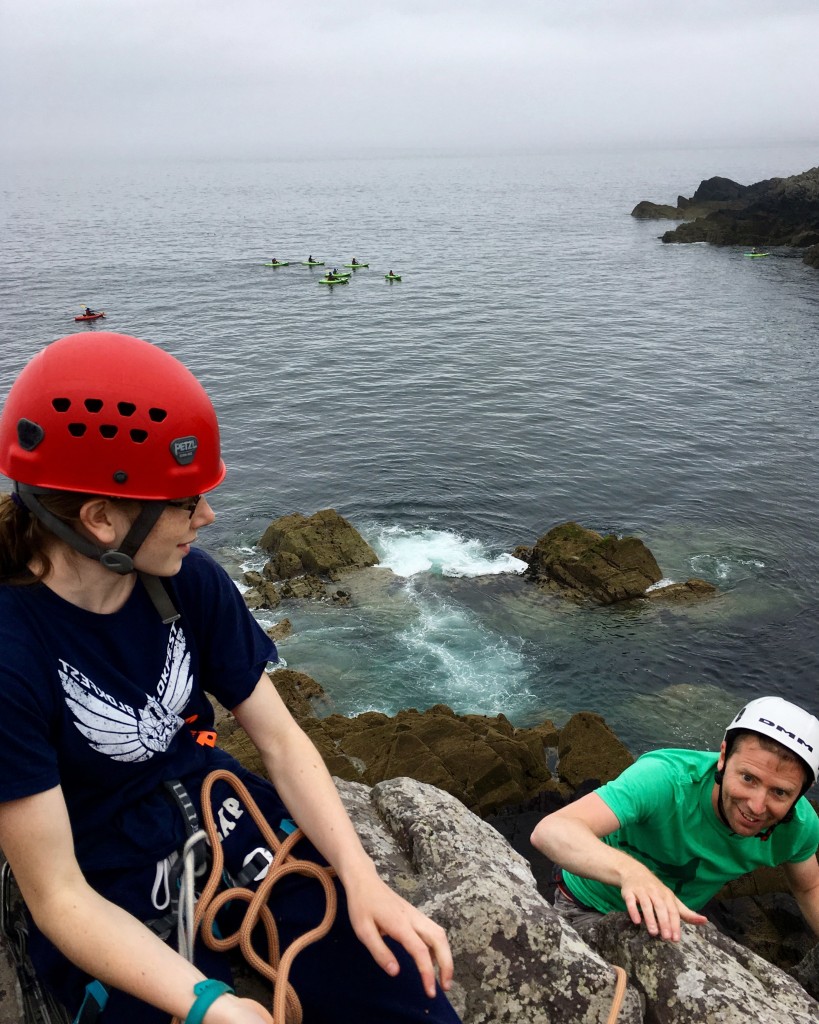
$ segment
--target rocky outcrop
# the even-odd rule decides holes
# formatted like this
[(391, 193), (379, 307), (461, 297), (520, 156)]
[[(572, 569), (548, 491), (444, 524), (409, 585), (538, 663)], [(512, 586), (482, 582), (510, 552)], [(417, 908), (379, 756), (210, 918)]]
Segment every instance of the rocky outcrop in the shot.
[(677, 208), (644, 202), (638, 203), (631, 214), (638, 218), (681, 219), (686, 222), (662, 235), (662, 242), (707, 242), (717, 245), (729, 245), (790, 247), (805, 250), (803, 258), (810, 266), (819, 266), (819, 166), (797, 175), (784, 178), (773, 178), (745, 186), (725, 178), (712, 178), (702, 182), (692, 198), (678, 197)]
[(297, 512), (275, 520), (268, 527), (259, 542), (260, 547), (271, 555), (272, 570), (281, 578), (290, 578), (307, 573), (325, 575), (336, 570), (357, 566), (370, 566), (378, 563), (378, 556), (351, 524), (333, 509), (325, 509), (307, 517)]
[(629, 986), (617, 1021), (652, 1024), (739, 1024), (750, 1019), (772, 1024), (819, 1022), (819, 1006), (794, 979), (710, 926), (684, 928), (680, 943), (659, 942), (620, 913), (609, 915), (576, 931), (557, 916), (538, 891), (529, 867), (491, 828), (441, 791), (407, 779), (396, 779), (371, 788), (339, 782), (341, 796), (364, 843), (388, 883), (446, 929), (454, 955), (456, 984), (450, 996), (466, 1024), (568, 1024), (607, 1021), (614, 994), (614, 963), (626, 971)]
[(632, 985), (640, 992), (645, 1004), (644, 1020), (653, 1024), (702, 1024), (708, 1020), (725, 1024), (742, 1024), (749, 1020), (795, 1024), (815, 1024), (819, 1019), (819, 1004), (787, 974), (721, 933), (711, 925), (697, 927), (684, 925), (679, 943), (657, 941), (642, 928), (636, 928), (625, 914), (610, 914), (591, 925), (578, 929), (582, 937), (605, 959), (624, 968)]
[[(503, 716), (458, 715), (442, 704), (421, 713), (411, 708), (390, 716), (372, 711), (349, 719), (335, 713), (319, 719), (315, 712), (329, 710), (325, 693), (317, 682), (305, 674), (283, 668), (270, 676), (289, 709), (319, 750), (331, 774), (370, 785), (395, 777), (408, 776), (442, 789), (482, 816), (503, 806), (523, 802), (544, 789), (568, 796), (568, 788), (553, 777), (547, 766), (545, 749), (558, 746), (558, 731), (549, 720), (533, 728), (517, 729)], [(264, 773), (260, 757), (243, 732), (220, 728), (220, 744), (254, 771)]]
[[(449, 997), (466, 1024), (605, 1024), (614, 996), (616, 978), (612, 967), (580, 939), (541, 898), (526, 860), (513, 852), (500, 835), (446, 793), (403, 777), (370, 788), (348, 783), (339, 783), (341, 796), (366, 847), (389, 884), (447, 930), (455, 963), (455, 984)], [(637, 1024), (643, 1019), (636, 991), (629, 991), (619, 1018), (621, 1024)]]
[(613, 535), (603, 536), (569, 521), (553, 528), (539, 539), (533, 547), (526, 575), (544, 589), (567, 593), (579, 600), (590, 600), (604, 605), (643, 595), (648, 587), (660, 581), (662, 574), (656, 561), (644, 543), (635, 537), (618, 538)]
[(575, 790), (582, 785), (592, 782), (601, 785), (614, 779), (633, 762), (634, 758), (605, 722), (601, 716), (591, 712), (579, 712), (574, 714), (560, 731), (558, 743), (558, 770), (560, 778)]
[[(524, 576), (544, 590), (582, 603), (605, 604), (638, 598), (680, 603), (714, 595), (717, 589), (703, 580), (693, 579), (651, 590), (663, 578), (658, 563), (644, 543), (636, 537), (603, 536), (571, 521), (552, 528), (532, 546), (518, 545), (513, 555), (528, 565)], [(286, 599), (329, 600), (346, 605), (352, 601), (351, 591), (337, 587), (338, 580), (358, 575), (379, 562), (375, 553), (355, 529), (334, 510), (323, 510), (308, 518), (296, 512), (272, 522), (259, 543), (271, 556), (261, 570), (245, 571), (245, 602), (254, 610), (273, 610)], [(392, 575), (388, 569), (374, 571)]]
[(660, 567), (650, 550), (636, 537), (603, 536), (574, 522), (568, 522), (554, 527), (536, 541), (532, 548), (520, 546), (515, 549), (515, 556), (529, 563), (524, 575), (544, 591), (569, 598), (579, 603), (607, 604), (649, 596), (653, 600), (693, 600), (717, 594), (716, 588), (705, 580), (694, 579), (650, 591), (662, 578)]
[(350, 523), (331, 508), (307, 517), (296, 513), (273, 520), (258, 543), (271, 556), (260, 571), (252, 570), (243, 574), (247, 589), (244, 595), (245, 601), (252, 610), (274, 610), (283, 599), (330, 600), (344, 605), (351, 600), (348, 592), (332, 585), (340, 571), (377, 565), (377, 555)]

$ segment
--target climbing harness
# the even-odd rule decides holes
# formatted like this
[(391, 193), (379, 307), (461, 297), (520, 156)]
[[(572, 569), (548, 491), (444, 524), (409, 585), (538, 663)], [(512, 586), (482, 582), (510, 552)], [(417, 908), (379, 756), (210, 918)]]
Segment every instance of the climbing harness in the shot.
[(40, 984), (28, 954), (28, 932), (23, 901), (16, 888), (8, 861), (4, 861), (0, 870), (0, 931), (4, 937), (17, 975), (25, 1024), (69, 1024), (70, 1018), (68, 1014)]

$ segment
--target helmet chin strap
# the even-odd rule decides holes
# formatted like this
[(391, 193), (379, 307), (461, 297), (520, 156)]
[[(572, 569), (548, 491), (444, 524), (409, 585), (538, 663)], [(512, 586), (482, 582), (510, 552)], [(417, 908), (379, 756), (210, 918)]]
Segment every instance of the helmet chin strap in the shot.
[(127, 575), (136, 571), (163, 622), (167, 624), (179, 618), (179, 614), (161, 580), (157, 577), (135, 570), (133, 558), (166, 507), (162, 501), (143, 502), (137, 516), (119, 547), (103, 550), (45, 507), (39, 499), (40, 495), (54, 493), (45, 488), (38, 488), (15, 482), (14, 489), (27, 509), (61, 540), (83, 555), (97, 561), (105, 568), (119, 575)]

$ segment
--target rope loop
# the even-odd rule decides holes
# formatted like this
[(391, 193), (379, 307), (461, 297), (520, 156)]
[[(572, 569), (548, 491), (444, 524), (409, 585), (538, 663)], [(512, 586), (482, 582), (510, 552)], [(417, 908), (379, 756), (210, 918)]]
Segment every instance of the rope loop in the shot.
[[(196, 934), (201, 931), (202, 939), (209, 948), (221, 953), (239, 947), (249, 965), (274, 985), (272, 1012), (275, 1024), (302, 1024), (302, 1006), (287, 977), (294, 959), (303, 949), (325, 936), (332, 926), (337, 911), (337, 895), (334, 883), (335, 870), (292, 856), (291, 849), (305, 836), (299, 828), (280, 841), (244, 784), (235, 774), (222, 768), (209, 773), (203, 782), (201, 796), (203, 826), (211, 846), (212, 860), (210, 873), (196, 906), (190, 945), (192, 950)], [(210, 798), (214, 784), (222, 780), (232, 787), (255, 823), (273, 857), (266, 874), (256, 891), (240, 886), (218, 892), (222, 878), (224, 856)], [(274, 917), (267, 904), (275, 883), (293, 873), (316, 879), (323, 887), (325, 898), (325, 913), (320, 923), (293, 941), (282, 954)], [(232, 935), (217, 937), (213, 931), (216, 918), (223, 905), (235, 901), (245, 902), (247, 906), (241, 924)], [(252, 933), (259, 923), (263, 927), (268, 949), (268, 959), (262, 958), (252, 946)], [(181, 1024), (180, 1018), (174, 1017), (172, 1024)]]

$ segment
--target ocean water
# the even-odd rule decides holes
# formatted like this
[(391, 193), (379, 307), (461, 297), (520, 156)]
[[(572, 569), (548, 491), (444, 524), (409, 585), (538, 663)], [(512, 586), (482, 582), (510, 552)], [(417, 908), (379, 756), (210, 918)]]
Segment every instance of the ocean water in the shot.
[[(220, 415), (228, 477), (213, 499), (219, 521), (199, 538), (235, 577), (262, 560), (255, 545), (271, 518), (334, 506), (373, 544), (390, 573), (367, 574), (349, 606), (289, 604), (262, 619), (290, 618), (295, 632), (280, 647), (286, 664), (314, 675), (328, 692), (328, 707), (348, 714), (446, 702), (459, 712), (505, 713), (516, 724), (565, 719), (580, 708), (598, 711), (636, 752), (658, 744), (713, 745), (742, 701), (773, 691), (817, 709), (817, 580), (819, 276), (788, 251), (749, 261), (740, 249), (660, 244), (667, 222), (638, 222), (628, 214), (640, 199), (673, 203), (713, 174), (748, 182), (797, 173), (819, 163), (817, 146), (788, 148), (259, 162), (115, 164), (95, 152), (85, 163), (2, 167), (0, 396), (29, 356), (49, 341), (84, 327), (71, 319), (85, 303), (108, 311), (102, 328), (147, 337), (180, 357), (205, 382)], [(512, 551), (569, 518), (601, 532), (638, 535), (650, 546), (669, 580), (699, 575), (720, 587), (720, 599), (688, 608), (617, 607), (583, 610), (547, 599), (522, 583)], [(355, 257), (368, 263), (346, 287), (321, 286), (321, 269), (302, 266), (309, 253), (337, 267)], [(271, 257), (292, 261), (287, 268), (265, 268)], [(382, 276), (392, 268), (404, 278), (391, 285)]]

